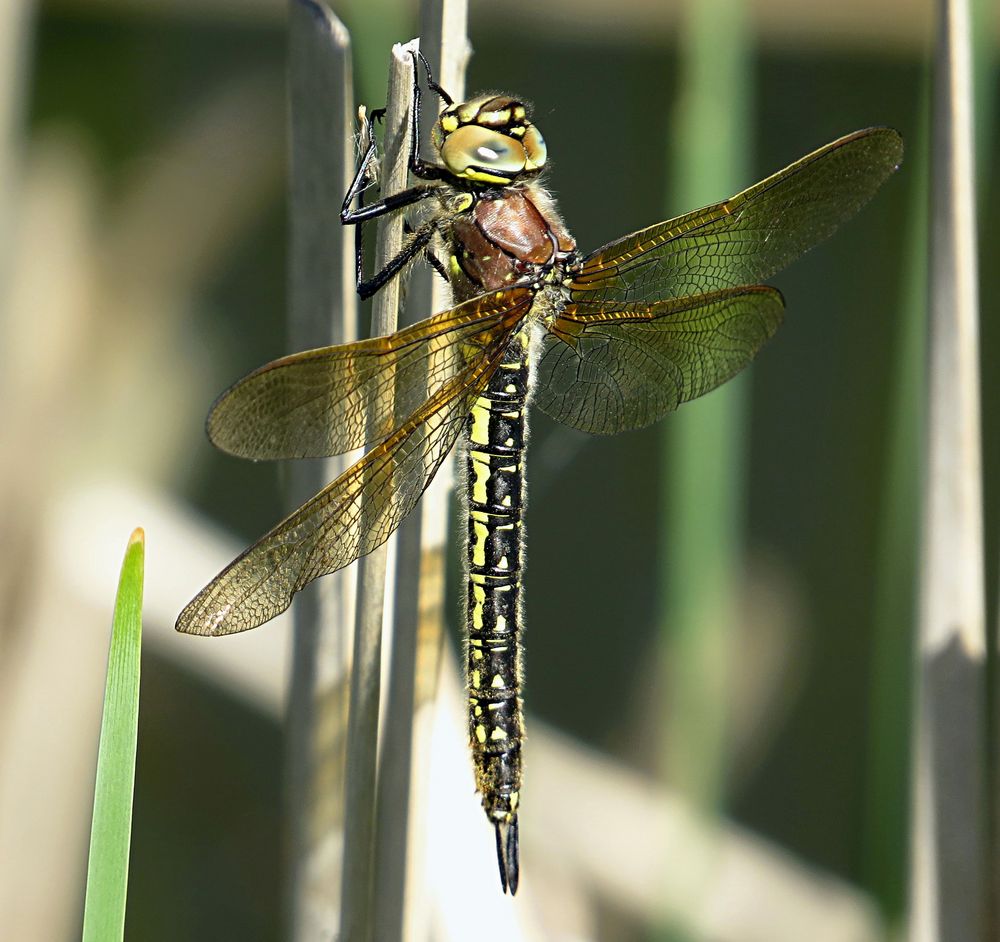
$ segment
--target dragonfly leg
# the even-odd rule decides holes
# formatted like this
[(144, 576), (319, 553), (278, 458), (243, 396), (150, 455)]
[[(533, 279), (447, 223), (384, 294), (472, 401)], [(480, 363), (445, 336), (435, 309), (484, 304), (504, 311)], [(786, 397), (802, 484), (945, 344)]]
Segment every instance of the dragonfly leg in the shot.
[(424, 252), (424, 257), (434, 270), (446, 283), (450, 284), (451, 280), (447, 271), (443, 263), (433, 251), (429, 248)]
[[(363, 224), (366, 220), (379, 217), (417, 202), (431, 195), (436, 188), (427, 186), (417, 186), (381, 200), (369, 206), (362, 206), (353, 211), (345, 209), (341, 214), (341, 219), (344, 225), (355, 225), (355, 269), (357, 289), (362, 298), (370, 297), (378, 288), (367, 294), (364, 289), (373, 281), (378, 280), (378, 273), (368, 282), (364, 276), (364, 253)], [(395, 274), (414, 255), (408, 255), (391, 273)], [(392, 275), (379, 282), (379, 287), (385, 284)], [(359, 203), (362, 196), (358, 193)], [(430, 238), (429, 234), (424, 243)]]
[(420, 87), (418, 61), (423, 63), (427, 76), (428, 87), (437, 94), (446, 105), (452, 104), (452, 99), (433, 79), (429, 64), (421, 52), (411, 53), (413, 66), (412, 102), (410, 113), (410, 136), (409, 169), (416, 178), (428, 180), (442, 180), (449, 176), (444, 168), (421, 159), (419, 152), (419, 120), (421, 109), (422, 93)]
[(438, 223), (433, 220), (417, 229), (412, 238), (381, 270), (375, 272), (369, 280), (363, 279), (362, 261), (361, 226), (356, 229), (357, 288), (359, 296), (363, 299), (371, 297), (380, 290), (410, 262), (426, 248), (438, 229)]
[(341, 222), (346, 225), (359, 225), (364, 222), (411, 205), (428, 197), (437, 191), (437, 187), (426, 185), (418, 185), (388, 196), (368, 205), (361, 205), (353, 209), (349, 206), (356, 196), (361, 204), (363, 199), (363, 186), (360, 182), (365, 170), (360, 168), (345, 198), (341, 213)]
[(446, 107), (452, 105), (454, 102), (453, 98), (445, 91), (441, 85), (434, 80), (432, 71), (428, 61), (421, 51), (417, 50), (416, 55), (424, 66), (428, 88), (436, 93)]
[[(446, 283), (450, 283), (450, 281), (447, 270), (444, 265), (431, 248), (427, 246), (423, 253), (423, 258), (432, 268)], [(404, 220), (404, 235), (408, 236), (412, 235), (415, 231), (408, 220)]]
[[(363, 223), (410, 206), (431, 196), (439, 189), (435, 185), (420, 184), (382, 198), (368, 205), (364, 204), (364, 193), (370, 178), (371, 164), (378, 154), (373, 125), (384, 117), (384, 109), (378, 109), (367, 116), (362, 113), (362, 139), (368, 142), (358, 161), (356, 171), (343, 201), (340, 216), (343, 225), (355, 225), (355, 266), (357, 291), (363, 299), (372, 296), (426, 245), (436, 228), (426, 233), (421, 231), (416, 239), (401, 252), (381, 271), (366, 280), (364, 274)], [(419, 111), (420, 95), (415, 58), (414, 63), (414, 99), (411, 108), (411, 136), (408, 159), (411, 171), (427, 179), (438, 179), (444, 173), (427, 173), (425, 168), (440, 169), (423, 163), (418, 156), (417, 123), (416, 118)], [(439, 275), (447, 276), (437, 259), (430, 261)], [(438, 94), (447, 97), (435, 82), (433, 87)], [(356, 199), (358, 206), (351, 207)]]

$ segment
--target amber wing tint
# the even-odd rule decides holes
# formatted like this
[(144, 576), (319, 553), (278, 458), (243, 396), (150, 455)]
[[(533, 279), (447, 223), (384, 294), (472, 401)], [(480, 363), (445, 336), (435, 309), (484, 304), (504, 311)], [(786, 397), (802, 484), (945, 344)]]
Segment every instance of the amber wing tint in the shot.
[(609, 244), (590, 254), (570, 284), (573, 300), (597, 303), (608, 301), (647, 302), (683, 297), (761, 282), (831, 234), (866, 203), (902, 161), (902, 138), (891, 128), (873, 128), (852, 133), (817, 150), (729, 200), (644, 229)]
[(781, 322), (783, 304), (778, 292), (754, 286), (824, 239), (864, 205), (902, 161), (902, 138), (890, 128), (874, 128), (850, 134), (816, 151), (729, 200), (633, 233), (590, 254), (569, 281), (571, 301), (552, 323), (542, 342), (536, 401), (543, 410), (564, 423), (592, 433), (609, 434), (645, 426), (686, 401), (710, 391), (744, 368)]
[(543, 339), (538, 365), (535, 401), (547, 414), (566, 424), (594, 434), (611, 434), (648, 425), (686, 401), (708, 393), (743, 369), (782, 323), (783, 299), (776, 289), (752, 286), (656, 303), (571, 304), (558, 316)]
[[(409, 357), (434, 364), (429, 350), (454, 351), (451, 361), (466, 363), (456, 374), (438, 383), (435, 391), (383, 440), (343, 474), (248, 549), (197, 595), (178, 617), (177, 629), (191, 634), (220, 635), (247, 630), (268, 621), (288, 607), (294, 594), (315, 578), (345, 567), (383, 543), (413, 508), (465, 426), (470, 409), (499, 362), (512, 333), (529, 309), (531, 293), (518, 288), (474, 300), (449, 313), (465, 310), (448, 331), (430, 327), (422, 338), (410, 340), (424, 352), (411, 352)], [(260, 414), (267, 414), (270, 400), (251, 384), (235, 387), (226, 396), (253, 396)], [(272, 377), (286, 370), (311, 372), (306, 354), (273, 364)], [(355, 430), (365, 428), (366, 404), (358, 398), (344, 417)], [(325, 351), (327, 364), (340, 352), (344, 361), (354, 361), (347, 351), (369, 349), (364, 342)], [(311, 446), (334, 439), (335, 433), (313, 434), (297, 422), (300, 434)], [(343, 408), (339, 390), (319, 385), (331, 409)], [(368, 382), (370, 393), (392, 400), (395, 383), (379, 385)], [(304, 415), (310, 397), (301, 396), (292, 414)], [(286, 436), (281, 447), (296, 449), (300, 439)], [(391, 407), (374, 405), (375, 415), (388, 414)], [(444, 322), (446, 314), (423, 322), (423, 326)], [(274, 451), (263, 438), (261, 448), (272, 457)], [(266, 389), (285, 389), (271, 378)], [(337, 439), (360, 443), (363, 437)], [(274, 414), (286, 415), (282, 404)], [(472, 317), (477, 305), (483, 316)]]
[[(590, 432), (607, 434), (644, 426), (688, 400), (712, 390), (746, 366), (781, 322), (783, 303), (777, 290), (754, 285), (826, 237), (865, 203), (902, 160), (902, 142), (895, 130), (877, 127), (841, 138), (727, 201), (629, 235), (590, 254), (567, 281), (571, 300), (548, 324), (537, 366), (536, 401), (546, 412), (565, 423)], [(343, 567), (382, 544), (413, 507), (464, 427), (472, 404), (485, 387), (518, 323), (528, 314), (534, 294), (529, 288), (515, 288), (481, 296), (391, 336), (301, 353), (269, 364), (233, 386), (214, 405), (208, 424), (211, 441), (231, 453), (255, 459), (324, 456), (377, 442), (366, 456), (237, 559), (189, 604), (178, 620), (179, 630), (201, 634), (225, 634), (255, 627), (289, 607), (292, 595), (316, 577)]]
[(488, 354), (500, 337), (506, 337), (511, 321), (529, 300), (528, 289), (515, 289), (481, 296), (388, 336), (302, 352), (269, 363), (234, 384), (213, 405), (207, 423), (209, 437), (216, 446), (236, 456), (258, 460), (331, 456), (382, 440), (457, 374)]

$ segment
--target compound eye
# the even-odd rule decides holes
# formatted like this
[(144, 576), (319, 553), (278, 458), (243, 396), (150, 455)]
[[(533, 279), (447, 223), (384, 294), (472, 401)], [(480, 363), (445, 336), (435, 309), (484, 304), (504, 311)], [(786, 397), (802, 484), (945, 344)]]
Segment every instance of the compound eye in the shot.
[(543, 137), (534, 125), (529, 124), (521, 141), (526, 157), (525, 170), (536, 170), (544, 166), (547, 156), (547, 147)]
[[(525, 169), (526, 157), (525, 150), (521, 143), (495, 131), (475, 125), (464, 125), (448, 135), (440, 149), (441, 157), (448, 169), (457, 176), (493, 182), (506, 182)], [(496, 171), (497, 176), (491, 176), (490, 170)]]

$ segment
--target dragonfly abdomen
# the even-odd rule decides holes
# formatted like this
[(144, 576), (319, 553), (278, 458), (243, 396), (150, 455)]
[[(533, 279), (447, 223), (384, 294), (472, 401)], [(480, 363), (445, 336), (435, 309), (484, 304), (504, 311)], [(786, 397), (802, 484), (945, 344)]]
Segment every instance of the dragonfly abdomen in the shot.
[(523, 450), (526, 438), (525, 413), (529, 383), (527, 331), (520, 331), (514, 337), (483, 395), (476, 402), (469, 417), (466, 456), (468, 520), (467, 556), (468, 572), (467, 596), (469, 725), (477, 785), (488, 817), (497, 827), (515, 826), (521, 783), (522, 719), (520, 689), (522, 668), (520, 640), (521, 618), (524, 488)]

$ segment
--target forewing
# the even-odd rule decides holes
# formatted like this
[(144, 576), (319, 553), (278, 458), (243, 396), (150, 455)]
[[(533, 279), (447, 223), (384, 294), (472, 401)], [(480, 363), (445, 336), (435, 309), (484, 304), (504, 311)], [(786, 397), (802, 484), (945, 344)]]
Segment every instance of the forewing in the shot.
[(841, 223), (857, 213), (902, 161), (902, 138), (891, 128), (873, 128), (852, 133), (819, 149), (763, 181), (724, 202), (657, 224), (604, 246), (588, 256), (570, 283), (573, 300), (595, 302), (609, 301), (642, 302), (692, 295), (760, 282), (833, 233)]
[(222, 635), (254, 628), (287, 609), (294, 594), (317, 577), (341, 569), (384, 543), (415, 505), (459, 435), (474, 402), (498, 364), (511, 333), (525, 313), (529, 302), (524, 300), (509, 311), (502, 330), (493, 330), (490, 350), (449, 380), (380, 444), (241, 555), (192, 600), (177, 619), (177, 630), (193, 634)]
[(437, 393), (458, 373), (482, 356), (496, 333), (504, 333), (512, 310), (522, 309), (528, 296), (527, 289), (511, 289), (478, 297), (392, 335), (302, 352), (271, 362), (234, 384), (213, 404), (207, 423), (209, 437), (216, 446), (237, 456), (254, 459), (298, 458), (336, 455), (386, 438), (398, 426), (400, 417), (412, 415), (426, 398)]
[(743, 369), (781, 324), (784, 303), (778, 290), (762, 286), (752, 286), (648, 304), (606, 303), (600, 307), (572, 303), (555, 319), (542, 339), (534, 401), (549, 415), (567, 425), (595, 434), (612, 434), (649, 425), (684, 402), (709, 392)]

